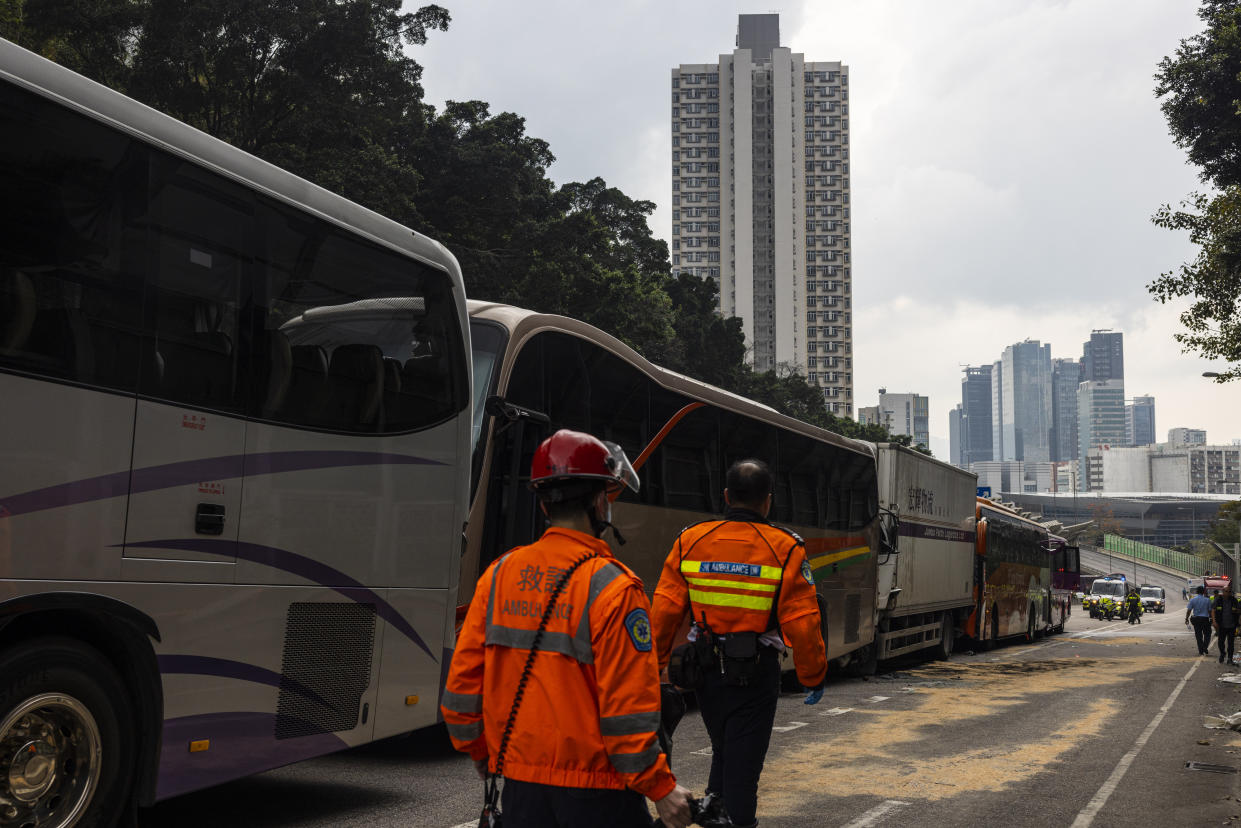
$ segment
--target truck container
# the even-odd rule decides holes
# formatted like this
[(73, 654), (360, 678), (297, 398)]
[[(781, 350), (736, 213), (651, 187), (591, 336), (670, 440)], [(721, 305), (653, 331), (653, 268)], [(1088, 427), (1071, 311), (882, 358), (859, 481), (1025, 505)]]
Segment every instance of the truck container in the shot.
[(976, 475), (897, 444), (878, 444), (878, 479), (881, 507), (885, 515), (886, 553), (879, 560), (875, 610), (876, 615), (874, 651), (878, 661), (933, 647), (937, 656), (947, 658), (974, 601)]

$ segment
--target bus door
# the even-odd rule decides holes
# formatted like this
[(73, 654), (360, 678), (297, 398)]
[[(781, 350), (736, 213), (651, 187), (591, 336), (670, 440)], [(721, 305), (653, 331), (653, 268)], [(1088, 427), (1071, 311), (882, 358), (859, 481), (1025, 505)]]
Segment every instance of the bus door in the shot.
[(493, 418), (492, 434), (493, 448), (479, 567), (480, 572), (504, 552), (516, 546), (532, 543), (541, 535), (545, 522), (529, 484), (533, 455), (539, 444), (550, 435), (548, 420), (544, 414), (521, 408), (494, 397), (488, 400), (487, 407)]
[[(146, 322), (139, 368), (139, 401), (137, 405), (125, 545), (128, 573), (137, 579), (231, 581), (238, 534), (245, 438), (243, 369), (239, 337), (244, 263), (242, 239), (251, 220), (249, 202), (241, 189), (171, 157), (152, 158), (146, 228), (149, 250)], [(206, 575), (203, 568), (230, 565), (228, 569)], [(173, 561), (200, 563), (191, 567), (166, 565)]]

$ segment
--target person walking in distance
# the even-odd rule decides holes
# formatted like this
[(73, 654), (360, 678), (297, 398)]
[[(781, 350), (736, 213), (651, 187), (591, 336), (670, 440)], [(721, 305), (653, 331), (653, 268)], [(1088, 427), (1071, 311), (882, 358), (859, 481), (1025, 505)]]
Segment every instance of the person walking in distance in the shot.
[(1211, 613), (1211, 601), (1206, 597), (1204, 587), (1198, 585), (1195, 595), (1189, 600), (1186, 613), (1186, 625), (1192, 624), (1200, 656), (1208, 654), (1212, 628)]
[(1218, 638), (1219, 663), (1225, 662), (1225, 651), (1230, 664), (1234, 654), (1234, 644), (1238, 623), (1241, 618), (1241, 607), (1233, 593), (1232, 584), (1228, 583), (1212, 603), (1211, 612), (1212, 625)]
[(727, 472), (724, 500), (728, 507), (723, 519), (699, 523), (681, 531), (667, 557), (653, 598), (653, 623), (660, 668), (669, 664), (677, 633), (688, 613), (692, 621), (693, 652), (699, 654), (701, 679), (695, 690), (712, 749), (711, 766), (704, 807), (710, 809), (722, 800), (724, 813), (718, 825), (756, 826), (757, 786), (770, 740), (780, 689), (780, 654), (791, 641), (798, 679), (809, 689), (806, 704), (819, 702), (828, 667), (814, 582), (800, 537), (766, 521), (772, 505), (772, 475), (765, 463), (753, 459), (736, 462)]
[(684, 828), (691, 823), (689, 791), (678, 785), (656, 739), (660, 720), (660, 688), (646, 596), (640, 579), (614, 557), (602, 535), (611, 525), (611, 495), (625, 486), (638, 490), (638, 479), (620, 447), (579, 432), (559, 430), (537, 447), (532, 464), (531, 483), (550, 525), (537, 542), (511, 550), (488, 567), (479, 581), (455, 648), (441, 706), (454, 747), (472, 756), (480, 775), (503, 775), (500, 808), (507, 828), (647, 827), (653, 824), (643, 798), (651, 798), (664, 825)]

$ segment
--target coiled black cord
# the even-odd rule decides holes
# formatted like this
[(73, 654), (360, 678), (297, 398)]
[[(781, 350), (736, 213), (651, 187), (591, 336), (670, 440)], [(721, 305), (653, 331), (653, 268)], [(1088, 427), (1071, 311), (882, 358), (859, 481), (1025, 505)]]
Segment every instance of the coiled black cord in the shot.
[(490, 801), (498, 778), (502, 777), (506, 749), (514, 727), (516, 715), (529, 679), (533, 662), (542, 638), (554, 609), (554, 605), (574, 571), (589, 560), (599, 556), (593, 553), (585, 556), (570, 566), (548, 596), (547, 602), (516, 689), (511, 711), (503, 733), (497, 758), (496, 771), (488, 782), (488, 797)]

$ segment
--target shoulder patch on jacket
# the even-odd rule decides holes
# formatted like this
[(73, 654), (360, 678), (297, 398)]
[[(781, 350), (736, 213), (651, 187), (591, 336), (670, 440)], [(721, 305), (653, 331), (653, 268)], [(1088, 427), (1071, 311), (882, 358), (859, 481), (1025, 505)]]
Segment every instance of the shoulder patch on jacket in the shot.
[(812, 570), (808, 561), (803, 560), (801, 567), (801, 573), (803, 578), (813, 587), (815, 582), (814, 581)]
[(638, 608), (631, 611), (624, 620), (624, 625), (634, 647), (638, 652), (649, 652), (652, 648), (652, 633), (648, 614), (644, 609)]

